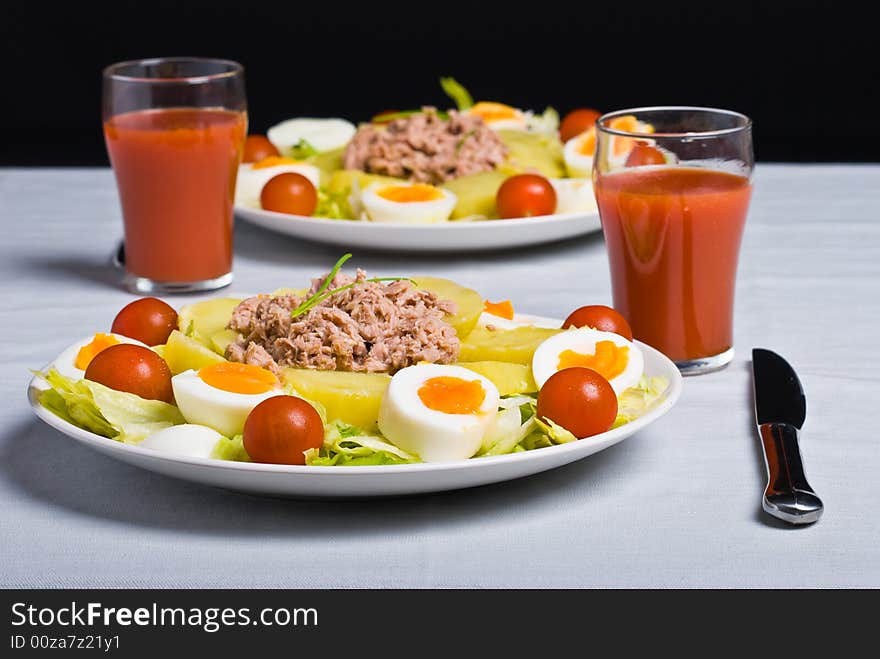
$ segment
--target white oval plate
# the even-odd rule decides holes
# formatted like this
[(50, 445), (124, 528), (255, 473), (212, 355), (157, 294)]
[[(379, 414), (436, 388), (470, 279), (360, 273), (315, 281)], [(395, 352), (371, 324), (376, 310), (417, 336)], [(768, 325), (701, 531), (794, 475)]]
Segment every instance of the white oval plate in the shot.
[(489, 484), (527, 476), (576, 461), (612, 446), (651, 424), (670, 410), (680, 396), (683, 381), (679, 371), (669, 359), (654, 349), (639, 343), (645, 357), (645, 372), (649, 375), (667, 377), (669, 387), (662, 400), (642, 417), (620, 427), (586, 439), (545, 448), (505, 455), (441, 463), (424, 463), (378, 466), (319, 467), (261, 464), (173, 456), (150, 449), (124, 444), (76, 427), (41, 406), (37, 399), (39, 392), (48, 386), (41, 380), (34, 377), (29, 384), (28, 397), (34, 412), (43, 421), (70, 437), (93, 449), (127, 463), (175, 478), (247, 493), (283, 497), (342, 498), (411, 495), (459, 489)]
[(347, 220), (336, 220), (279, 213), (243, 206), (235, 206), (236, 216), (253, 224), (281, 233), (309, 240), (351, 247), (388, 250), (427, 251), (469, 251), (521, 247), (560, 240), (592, 232), (601, 229), (598, 211), (503, 220), (461, 221), (430, 225), (410, 225)]

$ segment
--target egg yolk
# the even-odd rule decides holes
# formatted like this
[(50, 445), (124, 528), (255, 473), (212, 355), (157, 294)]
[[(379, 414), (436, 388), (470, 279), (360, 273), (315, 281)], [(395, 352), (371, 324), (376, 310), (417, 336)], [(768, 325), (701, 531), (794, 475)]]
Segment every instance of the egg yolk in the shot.
[(418, 390), (418, 395), (423, 404), (430, 409), (448, 414), (473, 414), (479, 411), (486, 394), (481, 382), (477, 380), (468, 381), (457, 377), (447, 376), (441, 376), (427, 379)]
[(490, 102), (477, 102), (469, 111), (469, 113), (480, 117), (487, 123), (491, 123), (495, 121), (511, 119), (518, 119), (520, 115), (519, 111), (512, 107), (500, 103)]
[(594, 354), (582, 354), (572, 350), (565, 350), (559, 355), (558, 370), (573, 367), (582, 367), (589, 368), (597, 372), (609, 381), (623, 373), (628, 363), (628, 356), (629, 348), (625, 346), (620, 346), (609, 340), (596, 342)]
[(442, 198), (442, 192), (433, 186), (424, 184), (415, 184), (408, 186), (388, 186), (377, 190), (378, 196), (390, 201), (401, 203), (433, 201)]
[(228, 392), (244, 394), (258, 394), (270, 391), (278, 386), (278, 381), (275, 375), (267, 370), (253, 365), (233, 362), (222, 362), (202, 368), (198, 373), (201, 380), (210, 386)]
[(118, 339), (111, 335), (101, 333), (97, 333), (89, 343), (80, 348), (75, 359), (74, 366), (78, 369), (85, 370), (96, 355), (107, 348), (120, 343)]
[(594, 154), (596, 143), (596, 132), (593, 126), (580, 137), (578, 139), (576, 151), (581, 155), (587, 156), (591, 156)]
[(509, 320), (513, 320), (514, 316), (514, 309), (510, 299), (495, 303), (486, 300), (484, 303), (484, 311), (490, 314)]
[(274, 156), (269, 156), (253, 164), (251, 168), (254, 170), (262, 169), (282, 165), (286, 165), (299, 164), (298, 161), (288, 157)]

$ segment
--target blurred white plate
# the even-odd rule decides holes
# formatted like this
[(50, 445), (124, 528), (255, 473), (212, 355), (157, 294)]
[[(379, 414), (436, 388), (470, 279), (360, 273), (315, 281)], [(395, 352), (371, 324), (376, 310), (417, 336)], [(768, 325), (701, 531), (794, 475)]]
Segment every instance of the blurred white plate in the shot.
[(236, 216), (253, 224), (281, 233), (314, 241), (360, 248), (417, 251), (467, 251), (522, 247), (560, 240), (596, 231), (601, 228), (598, 211), (502, 220), (460, 221), (429, 225), (408, 225), (347, 220), (336, 220), (279, 213), (243, 206), (235, 206)]
[(42, 407), (38, 401), (39, 392), (48, 386), (36, 377), (29, 383), (28, 396), (34, 412), (41, 420), (82, 444), (124, 462), (172, 477), (227, 489), (262, 495), (311, 498), (395, 496), (420, 494), (472, 487), (509, 480), (534, 474), (573, 462), (608, 448), (652, 424), (672, 408), (681, 394), (682, 378), (674, 364), (661, 353), (643, 344), (639, 344), (645, 359), (645, 372), (649, 375), (667, 377), (669, 387), (662, 400), (642, 417), (620, 427), (586, 439), (545, 448), (505, 455), (442, 463), (425, 463), (379, 466), (323, 467), (276, 465), (180, 457), (118, 442), (76, 427)]

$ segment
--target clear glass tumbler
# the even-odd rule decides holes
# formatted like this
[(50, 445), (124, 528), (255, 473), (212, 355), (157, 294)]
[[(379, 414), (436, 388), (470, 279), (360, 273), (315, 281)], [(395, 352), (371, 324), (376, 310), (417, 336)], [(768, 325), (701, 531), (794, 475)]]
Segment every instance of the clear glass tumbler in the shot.
[(622, 110), (604, 115), (597, 122), (593, 179), (610, 265), (614, 305), (629, 321), (635, 337), (668, 355), (685, 375), (704, 373), (721, 368), (733, 359), (733, 315), (735, 282), (740, 246), (752, 189), (751, 181), (754, 164), (750, 118), (732, 111), (697, 107), (651, 107)]
[(116, 63), (103, 71), (103, 125), (106, 144), (117, 183), (124, 223), (126, 287), (140, 293), (172, 293), (209, 290), (228, 285), (232, 280), (233, 202), (236, 178), (247, 130), (246, 103), (243, 66), (233, 61), (197, 58), (161, 58)]

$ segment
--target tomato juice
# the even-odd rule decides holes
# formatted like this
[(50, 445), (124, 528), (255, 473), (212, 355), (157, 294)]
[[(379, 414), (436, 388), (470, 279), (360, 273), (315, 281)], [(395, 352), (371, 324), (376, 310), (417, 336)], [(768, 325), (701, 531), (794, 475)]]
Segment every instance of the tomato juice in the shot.
[(172, 108), (131, 112), (113, 116), (104, 123), (105, 140), (117, 181), (125, 228), (126, 269), (131, 274), (158, 282), (193, 282), (211, 280), (229, 274), (232, 269), (233, 202), (236, 177), (246, 132), (246, 113), (210, 108)]
[(691, 167), (637, 167), (600, 176), (596, 182), (596, 192), (611, 269), (614, 306), (629, 322), (636, 338), (658, 349), (676, 362), (718, 355), (733, 347), (733, 301), (738, 255), (751, 193), (750, 181), (746, 176), (710, 169)]

